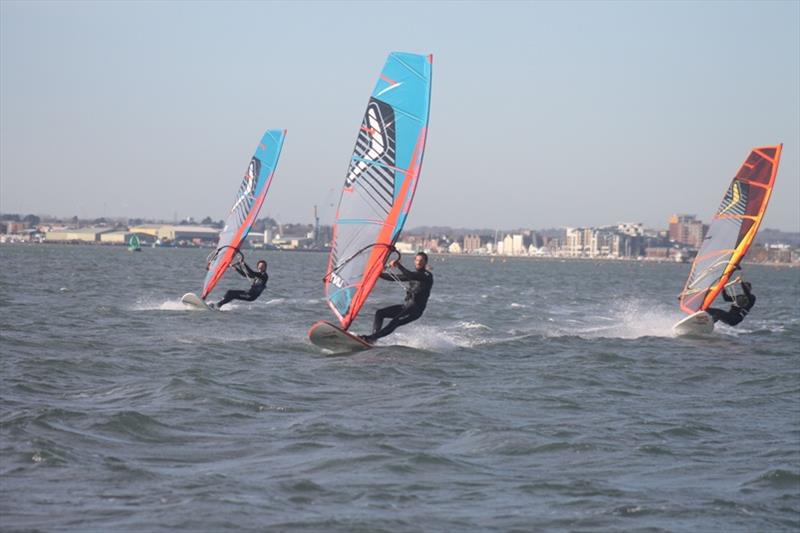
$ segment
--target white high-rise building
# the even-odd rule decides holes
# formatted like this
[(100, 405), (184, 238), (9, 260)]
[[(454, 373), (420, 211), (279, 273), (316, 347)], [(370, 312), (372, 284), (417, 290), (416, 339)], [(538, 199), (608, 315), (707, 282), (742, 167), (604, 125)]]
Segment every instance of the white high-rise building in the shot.
[(564, 250), (569, 257), (578, 257), (582, 255), (583, 251), (583, 228), (566, 228), (566, 233)]
[(510, 235), (506, 235), (502, 242), (503, 246), (503, 250), (502, 255), (514, 255), (513, 237)]
[(525, 255), (526, 251), (523, 244), (523, 234), (516, 234), (512, 236), (512, 255)]

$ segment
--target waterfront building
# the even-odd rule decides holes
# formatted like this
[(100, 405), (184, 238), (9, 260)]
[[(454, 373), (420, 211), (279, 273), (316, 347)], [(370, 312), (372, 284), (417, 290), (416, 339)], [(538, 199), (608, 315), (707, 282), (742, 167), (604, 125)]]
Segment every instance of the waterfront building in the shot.
[(630, 238), (625, 234), (615, 233), (610, 236), (609, 251), (609, 255), (616, 257), (631, 257), (631, 253)]
[(113, 228), (104, 227), (106, 228), (86, 227), (88, 228), (72, 228), (61, 230), (45, 231), (45, 241), (50, 242), (85, 242), (89, 243), (96, 242), (100, 242), (100, 238), (103, 233), (113, 232)]
[(564, 247), (562, 249), (567, 256), (574, 257), (580, 257), (583, 252), (583, 228), (566, 228), (565, 243)]
[(523, 234), (514, 234), (512, 237), (512, 248), (511, 255), (525, 255), (526, 253), (523, 242)]
[(502, 243), (503, 247), (502, 251), (502, 255), (514, 255), (514, 241), (512, 236), (508, 233), (503, 239)]
[(479, 235), (466, 235), (464, 238), (463, 251), (466, 253), (475, 253), (481, 250), (481, 240)]
[(118, 245), (127, 244), (129, 240), (132, 233), (128, 231), (110, 231), (105, 233), (100, 234), (99, 239), (101, 243), (106, 244), (116, 244)]
[(708, 226), (704, 224), (693, 215), (680, 215), (674, 214), (669, 221), (669, 228), (668, 232), (670, 240), (676, 243), (685, 245), (695, 249), (700, 247), (705, 236)]
[(132, 226), (128, 229), (131, 233), (144, 234), (155, 238), (160, 241), (167, 241), (178, 242), (182, 241), (193, 242), (199, 241), (215, 243), (218, 239), (219, 235), (219, 230), (210, 226), (187, 225), (153, 224), (143, 224), (136, 226)]
[(593, 228), (566, 228), (566, 242), (563, 251), (568, 257), (595, 257), (600, 255), (601, 241), (599, 231)]
[(416, 249), (412, 243), (404, 241), (397, 241), (394, 246), (401, 254), (407, 254), (414, 253)]
[(439, 238), (431, 238), (426, 240), (422, 249), (429, 251), (433, 253), (439, 253), (442, 249), (439, 242)]
[(669, 258), (671, 247), (655, 246), (650, 246), (645, 249), (645, 258), (652, 260), (663, 260)]
[(302, 235), (289, 235), (287, 234), (283, 235), (277, 233), (270, 243), (278, 248), (292, 250), (302, 248), (308, 248), (313, 246), (314, 240), (313, 231)]
[(593, 228), (585, 228), (582, 235), (583, 241), (583, 256), (594, 257), (600, 255), (600, 247), (598, 231)]
[(504, 241), (502, 240), (496, 242), (496, 254), (499, 255), (505, 255), (505, 250)]
[(4, 221), (5, 229), (5, 233), (9, 235), (14, 234), (20, 234), (26, 229), (27, 225), (25, 222), (11, 221)]
[[(616, 226), (608, 226), (600, 228), (566, 228), (564, 245), (560, 249), (560, 255), (571, 257), (581, 257), (596, 258), (600, 257), (617, 258), (640, 256), (642, 252), (643, 230), (640, 225), (625, 224)], [(559, 250), (558, 241), (554, 239), (546, 245), (552, 250)]]

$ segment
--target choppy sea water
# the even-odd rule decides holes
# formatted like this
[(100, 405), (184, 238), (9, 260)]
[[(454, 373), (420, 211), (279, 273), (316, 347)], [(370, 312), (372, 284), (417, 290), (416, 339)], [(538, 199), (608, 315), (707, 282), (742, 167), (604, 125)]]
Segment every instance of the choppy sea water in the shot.
[[(447, 257), (432, 258), (435, 286), (425, 317), (383, 340), (384, 346), (351, 356), (327, 357), (306, 341), (306, 331), (314, 321), (331, 317), (321, 296), (325, 254), (269, 252), (269, 289), (257, 302), (233, 304), (220, 313), (187, 310), (178, 300), (184, 292), (200, 290), (207, 250), (145, 249), (141, 254), (104, 246), (4, 245), (0, 251), (0, 530), (6, 531), (742, 531), (798, 531), (800, 519), (800, 270), (763, 267), (746, 269), (759, 301), (745, 323), (705, 339), (672, 338), (671, 325), (682, 317), (675, 300), (688, 273), (689, 265)], [(374, 308), (402, 300), (403, 291), (392, 282), (381, 282), (354, 331), (366, 331)], [(221, 289), (247, 285), (230, 274)]]

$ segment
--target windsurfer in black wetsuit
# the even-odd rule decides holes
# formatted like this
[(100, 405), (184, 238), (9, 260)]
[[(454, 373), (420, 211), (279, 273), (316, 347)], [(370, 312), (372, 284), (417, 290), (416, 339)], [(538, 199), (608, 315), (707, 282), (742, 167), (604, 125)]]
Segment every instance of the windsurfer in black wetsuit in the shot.
[[(747, 315), (754, 305), (756, 300), (755, 296), (751, 291), (751, 283), (744, 281), (739, 281), (742, 290), (741, 294), (730, 295), (727, 287), (723, 292), (723, 300), (733, 303), (728, 311), (720, 309), (712, 308), (705, 309), (712, 317), (714, 322), (721, 321), (731, 326), (735, 326), (741, 322)], [(734, 293), (734, 290), (729, 291)]]
[(231, 265), (239, 274), (251, 280), (251, 287), (247, 290), (228, 290), (219, 302), (210, 304), (210, 306), (219, 309), (225, 304), (233, 300), (241, 300), (250, 302), (256, 300), (261, 294), (265, 288), (268, 280), (267, 267), (267, 262), (263, 259), (258, 261), (256, 270), (251, 269), (243, 260)]
[[(374, 318), (372, 334), (362, 337), (366, 342), (373, 343), (378, 339), (389, 335), (398, 327), (414, 321), (421, 317), (425, 309), (433, 283), (433, 274), (426, 269), (428, 258), (427, 253), (421, 252), (415, 256), (415, 271), (410, 271), (396, 260), (392, 261), (389, 266), (398, 268), (401, 273), (397, 275), (381, 273), (380, 278), (387, 280), (396, 280), (408, 283), (404, 303), (379, 309), (376, 313)], [(383, 327), (383, 321), (387, 318), (391, 320)]]

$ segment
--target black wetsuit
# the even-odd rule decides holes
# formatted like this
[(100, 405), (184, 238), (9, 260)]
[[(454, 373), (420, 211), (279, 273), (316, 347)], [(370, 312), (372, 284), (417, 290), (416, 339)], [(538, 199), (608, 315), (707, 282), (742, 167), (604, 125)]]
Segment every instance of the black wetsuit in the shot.
[(233, 300), (253, 301), (259, 297), (265, 288), (268, 280), (268, 273), (251, 269), (245, 262), (234, 267), (239, 274), (251, 280), (252, 284), (249, 290), (227, 290), (222, 300), (221, 299), (216, 305), (217, 308)]
[(714, 308), (707, 308), (706, 310), (712, 317), (714, 321), (721, 321), (731, 326), (735, 326), (741, 322), (747, 315), (755, 303), (756, 297), (748, 289), (743, 287), (744, 294), (737, 295), (734, 300), (728, 293), (723, 291), (723, 300), (733, 303), (728, 311)]
[[(424, 268), (420, 270), (411, 271), (398, 263), (397, 267), (402, 273), (395, 276), (383, 272), (380, 277), (387, 280), (397, 280), (408, 283), (404, 303), (379, 309), (375, 314), (372, 334), (365, 338), (371, 343), (382, 337), (389, 335), (398, 327), (409, 323), (421, 317), (426, 307), (433, 283), (433, 274)], [(390, 317), (389, 323), (384, 327), (383, 320)]]

